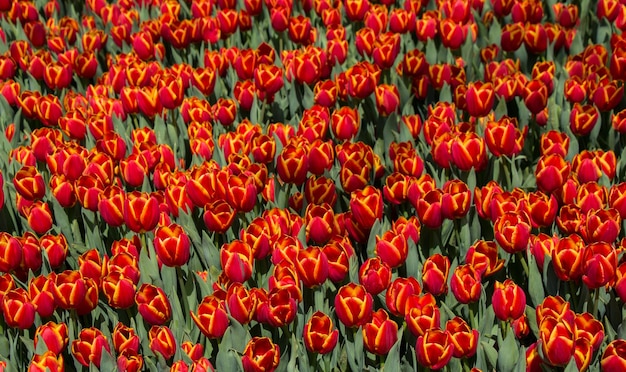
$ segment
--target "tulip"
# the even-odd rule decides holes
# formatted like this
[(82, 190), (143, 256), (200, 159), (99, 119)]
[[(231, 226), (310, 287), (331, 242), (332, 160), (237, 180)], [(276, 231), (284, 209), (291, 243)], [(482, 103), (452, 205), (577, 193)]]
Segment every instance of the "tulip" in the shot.
[(391, 270), (389, 266), (378, 258), (368, 258), (359, 269), (359, 283), (365, 287), (366, 291), (372, 295), (376, 295), (387, 289), (391, 282)]
[(341, 287), (338, 291), (334, 301), (336, 314), (339, 320), (347, 327), (358, 327), (368, 322), (371, 318), (373, 309), (373, 300), (371, 296), (362, 285), (358, 285), (354, 283), (350, 283)]
[(533, 115), (537, 115), (546, 107), (549, 94), (548, 87), (540, 80), (530, 80), (523, 89), (522, 95), (524, 99), (524, 102), (528, 109)]
[[(46, 276), (40, 276), (32, 278), (29, 282), (28, 290), (31, 301), (40, 317), (45, 318), (50, 317), (55, 310), (57, 305), (55, 299), (55, 294), (54, 290), (55, 284), (56, 274)], [(7, 291), (14, 287), (14, 282), (9, 282), (5, 284)], [(0, 300), (2, 299), (1, 290), (0, 292)]]
[(590, 104), (583, 105), (576, 103), (573, 108), (570, 115), (570, 128), (575, 135), (580, 136), (586, 136), (590, 134), (597, 122), (599, 118), (599, 113), (597, 109), (594, 105), (588, 105)]
[(456, 358), (468, 358), (474, 356), (478, 347), (479, 334), (477, 330), (472, 330), (468, 324), (462, 318), (457, 316), (451, 319), (446, 322), (445, 329), (450, 335), (451, 341), (454, 346), (453, 356)]
[(308, 169), (308, 157), (303, 148), (290, 144), (283, 148), (282, 152), (279, 154), (276, 165), (278, 175), (283, 182), (290, 183), (297, 185), (302, 185), (306, 180)]
[(226, 301), (230, 315), (242, 324), (247, 324), (254, 318), (254, 310), (257, 305), (257, 299), (252, 292), (247, 289), (240, 283), (232, 283), (229, 287), (226, 296)]
[(435, 297), (429, 293), (422, 295), (416, 294), (409, 296), (405, 305), (405, 321), (409, 330), (416, 336), (423, 336), (428, 330), (435, 329), (439, 329), (441, 325), (440, 322), (441, 315), (439, 307), (437, 306)]
[(551, 155), (545, 155), (539, 158), (535, 174), (538, 189), (544, 193), (549, 194), (562, 187), (570, 173), (571, 166), (560, 154), (553, 154)]
[(528, 193), (528, 201), (530, 212), (529, 216), (533, 227), (550, 227), (555, 220), (558, 207), (558, 203), (556, 197), (553, 195), (548, 196), (540, 191)]
[(336, 346), (338, 339), (338, 330), (333, 325), (331, 318), (327, 315), (317, 310), (311, 317), (308, 322), (304, 325), (303, 332), (303, 337), (306, 348), (312, 353), (326, 354), (332, 351)]
[(164, 291), (160, 288), (145, 282), (137, 291), (135, 298), (137, 305), (138, 312), (147, 323), (151, 325), (162, 325), (166, 323), (171, 319), (172, 311), (170, 302)]
[(616, 209), (611, 208), (609, 209), (602, 209), (596, 212), (594, 211), (589, 211), (581, 228), (583, 237), (586, 242), (600, 242), (613, 243), (617, 238), (621, 229), (620, 227), (621, 217)]
[(297, 309), (298, 305), (296, 297), (292, 296), (293, 290), (286, 286), (284, 287), (276, 287), (271, 290), (266, 300), (260, 303), (257, 316), (261, 322), (265, 322), (274, 327), (281, 327), (294, 321), (297, 313)]
[(137, 353), (139, 349), (140, 342), (139, 337), (134, 329), (126, 326), (123, 323), (119, 322), (118, 323), (113, 330), (112, 335), (112, 342), (114, 346), (115, 351), (119, 354), (124, 352)]
[(468, 133), (462, 133), (455, 137), (451, 144), (450, 153), (453, 164), (459, 169), (463, 171), (468, 171), (473, 168), (477, 171), (481, 171), (487, 165), (487, 157), (485, 143), (484, 139), (476, 134), (470, 132)]
[(30, 297), (27, 291), (22, 288), (16, 288), (5, 293), (2, 300), (2, 311), (4, 315), (4, 319), (8, 327), (23, 329), (28, 329), (33, 325), (35, 318), (35, 307), (31, 301)]
[(305, 183), (304, 196), (307, 202), (311, 204), (317, 204), (328, 203), (331, 207), (335, 205), (337, 197), (336, 187), (332, 180), (323, 176), (316, 177), (314, 176), (310, 176)]
[(362, 334), (363, 332), (363, 341), (365, 349), (377, 355), (386, 355), (397, 341), (398, 339), (398, 324), (394, 321), (390, 319), (388, 314), (384, 309), (380, 309), (373, 313), (371, 321), (363, 325)]
[(46, 345), (46, 349), (55, 355), (55, 356), (60, 354), (64, 351), (68, 344), (68, 329), (66, 324), (62, 322), (57, 324), (51, 321), (38, 327), (35, 333), (34, 344), (36, 349), (38, 343), (42, 340)]
[(56, 372), (61, 372), (65, 371), (65, 364), (62, 355), (56, 355), (51, 351), (47, 351), (42, 354), (35, 354), (31, 360), (28, 368), (28, 372), (43, 372), (47, 371)]
[(117, 360), (117, 367), (119, 371), (130, 372), (137, 372), (143, 370), (144, 361), (142, 356), (136, 352), (131, 350), (126, 350), (118, 355)]
[(179, 267), (187, 263), (190, 255), (190, 239), (181, 226), (176, 224), (169, 224), (171, 225), (158, 227), (155, 232), (154, 247), (158, 258), (163, 265), (171, 267)]
[(203, 358), (204, 352), (204, 348), (203, 344), (199, 343), (195, 343), (195, 344), (190, 341), (185, 341), (181, 344), (181, 348), (190, 359), (195, 362)]
[(220, 250), (220, 264), (226, 276), (232, 281), (242, 283), (246, 281), (251, 277), (254, 263), (253, 258), (253, 253), (251, 247), (246, 243), (240, 240), (235, 240), (224, 244)]
[(144, 192), (132, 191), (126, 195), (126, 198), (124, 206), (124, 218), (127, 226), (134, 232), (144, 232), (152, 230), (157, 225), (159, 218), (159, 203), (155, 196)]
[(14, 237), (10, 234), (6, 232), (0, 232), (0, 271), (8, 273), (18, 268), (22, 260), (23, 250), (22, 245), (18, 239)]
[(83, 366), (88, 367), (92, 362), (98, 369), (100, 366), (102, 354), (104, 352), (110, 353), (110, 346), (106, 337), (99, 329), (92, 327), (88, 328), (83, 328), (79, 333), (78, 338), (72, 341), (71, 352), (75, 359)]
[(323, 284), (328, 277), (329, 266), (328, 259), (323, 250), (318, 247), (310, 247), (298, 251), (295, 264), (298, 271), (299, 276), (302, 280), (303, 285), (309, 288), (316, 287)]
[(620, 85), (614, 80), (605, 84), (601, 84), (597, 87), (593, 93), (593, 102), (599, 111), (604, 112), (610, 111), (614, 109), (621, 101), (624, 95), (624, 87)]
[(583, 261), (584, 253), (584, 243), (580, 237), (580, 236), (574, 234), (560, 239), (552, 253), (552, 261), (554, 269), (559, 279), (566, 281), (573, 280), (577, 280), (582, 277), (584, 265)]
[(148, 336), (149, 338), (149, 345), (150, 349), (154, 354), (159, 353), (167, 360), (171, 359), (175, 353), (177, 348), (176, 341), (172, 332), (167, 326), (159, 326), (155, 325), (150, 328)]
[(488, 122), (485, 132), (485, 140), (487, 147), (494, 156), (506, 156), (511, 157), (518, 154), (522, 151), (527, 133), (527, 126), (523, 130), (519, 130), (516, 118), (510, 118), (506, 116), (497, 121), (492, 121)]
[(427, 330), (426, 333), (418, 338), (415, 348), (418, 362), (421, 365), (434, 370), (440, 369), (447, 365), (453, 355), (455, 348), (454, 344), (450, 335), (447, 331), (443, 331), (438, 329)]
[(454, 271), (450, 283), (450, 288), (457, 301), (464, 304), (472, 303), (478, 301), (481, 295), (482, 290), (482, 286), (480, 274), (471, 264), (459, 265)]
[(448, 257), (438, 254), (434, 254), (425, 261), (422, 270), (422, 282), (425, 291), (437, 296), (441, 295), (447, 292), (447, 282), (450, 266), (450, 262)]
[(614, 280), (617, 267), (617, 253), (615, 249), (611, 244), (603, 242), (598, 242), (587, 245), (584, 249), (582, 260), (583, 264), (583, 270), (582, 280), (588, 288), (593, 289), (601, 287), (606, 285)]
[(598, 350), (604, 340), (605, 335), (603, 323), (594, 318), (592, 314), (585, 312), (587, 313), (577, 314), (575, 320), (575, 340), (583, 339), (587, 340), (594, 351)]
[(543, 360), (547, 363), (553, 366), (565, 366), (571, 359), (574, 353), (575, 344), (573, 331), (574, 325), (564, 320), (558, 320), (552, 317), (546, 317), (539, 324), (539, 328), (541, 344), (543, 355)]
[(526, 296), (522, 288), (515, 284), (511, 279), (507, 279), (504, 283), (496, 282), (492, 300), (493, 308), (497, 318), (503, 321), (517, 319), (523, 315), (526, 307)]
[(135, 283), (129, 278), (120, 272), (111, 272), (102, 279), (102, 290), (110, 306), (116, 309), (125, 309), (134, 305), (134, 297), (136, 289)]
[(273, 371), (278, 367), (280, 360), (280, 349), (279, 345), (273, 343), (271, 339), (267, 337), (253, 337), (247, 344), (243, 352), (242, 361), (243, 367), (245, 372), (260, 371), (265, 371), (269, 372)]
[(616, 339), (609, 343), (602, 354), (601, 365), (603, 371), (608, 371), (619, 370), (626, 367), (626, 359), (625, 355), (626, 349), (626, 340), (620, 339)]
[(192, 318), (203, 334), (207, 337), (213, 339), (222, 337), (225, 333), (229, 325), (228, 315), (225, 307), (225, 303), (214, 296), (210, 295), (204, 298), (200, 304), (196, 313), (191, 312)]
[(42, 176), (35, 167), (28, 166), (24, 166), (16, 173), (13, 179), (13, 183), (17, 192), (26, 199), (31, 201), (43, 198), (45, 191), (45, 184)]
[(377, 189), (371, 186), (367, 186), (362, 190), (354, 192), (351, 196), (350, 201), (350, 209), (356, 222), (365, 229), (371, 228), (374, 224), (376, 220), (382, 218), (383, 206), (382, 193)]
[(336, 224), (335, 216), (331, 206), (328, 204), (324, 203), (319, 205), (311, 204), (306, 207), (305, 217), (306, 231), (308, 239), (321, 244), (328, 242), (338, 228)]
[(497, 242), (505, 251), (511, 254), (524, 251), (527, 247), (530, 239), (531, 224), (528, 218), (525, 214), (517, 214), (513, 212), (507, 212), (498, 218), (494, 224), (495, 236)]
[(382, 237), (376, 236), (375, 254), (380, 258), (380, 260), (391, 268), (395, 268), (404, 264), (408, 255), (408, 244), (407, 239), (403, 234), (389, 230), (390, 231), (385, 232)]

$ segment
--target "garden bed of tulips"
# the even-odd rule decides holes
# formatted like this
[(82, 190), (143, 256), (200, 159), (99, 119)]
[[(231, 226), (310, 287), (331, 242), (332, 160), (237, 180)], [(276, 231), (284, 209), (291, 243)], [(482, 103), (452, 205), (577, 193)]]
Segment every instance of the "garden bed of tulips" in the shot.
[(393, 371), (433, 370), (464, 371), (626, 370), (626, 224), (626, 98), (626, 1), (615, 0), (549, 1), (527, 0), (113, 0), (0, 0), (0, 355), (0, 371), (274, 371)]

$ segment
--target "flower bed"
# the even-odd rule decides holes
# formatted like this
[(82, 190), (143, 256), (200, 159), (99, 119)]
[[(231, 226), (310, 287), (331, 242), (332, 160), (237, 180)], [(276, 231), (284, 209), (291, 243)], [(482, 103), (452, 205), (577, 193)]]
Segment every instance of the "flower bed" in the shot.
[(34, 371), (115, 370), (229, 371), (438, 370), (461, 371), (626, 370), (624, 219), (626, 215), (625, 154), (626, 6), (616, 0), (565, 2), (528, 0), (377, 0), (226, 0), (0, 1), (0, 197), (0, 370)]

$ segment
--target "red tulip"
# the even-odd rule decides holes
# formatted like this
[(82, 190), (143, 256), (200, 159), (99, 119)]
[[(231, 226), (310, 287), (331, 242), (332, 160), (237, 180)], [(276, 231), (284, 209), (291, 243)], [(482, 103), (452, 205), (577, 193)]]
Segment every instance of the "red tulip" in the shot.
[(230, 322), (229, 322), (224, 301), (219, 300), (214, 296), (206, 296), (200, 304), (196, 313), (191, 312), (192, 318), (203, 334), (209, 338), (220, 338), (225, 334)]
[(494, 293), (492, 299), (493, 308), (497, 318), (504, 321), (517, 319), (524, 314), (526, 306), (526, 296), (522, 288), (517, 285), (511, 280), (507, 279), (504, 283), (496, 282)]
[(246, 346), (243, 353), (242, 360), (243, 367), (245, 372), (261, 371), (265, 371), (269, 372), (273, 371), (278, 367), (280, 360), (280, 349), (278, 345), (273, 343), (271, 339), (267, 337), (253, 337)]
[(373, 302), (371, 295), (366, 290), (363, 286), (352, 283), (342, 286), (338, 291), (334, 301), (336, 314), (339, 320), (348, 327), (357, 327), (366, 323), (371, 319)]
[(331, 318), (327, 315), (319, 311), (316, 311), (304, 326), (303, 333), (304, 342), (306, 347), (310, 352), (322, 354), (326, 354), (332, 351), (336, 346), (338, 339), (338, 330), (333, 325)]
[(380, 309), (373, 313), (371, 321), (363, 325), (362, 334), (363, 332), (363, 341), (365, 349), (377, 355), (386, 355), (398, 340), (398, 324), (394, 321), (390, 319), (388, 314), (384, 309)]
[(440, 369), (447, 365), (453, 355), (455, 348), (450, 335), (447, 331), (443, 331), (438, 329), (427, 330), (426, 333), (418, 338), (416, 345), (416, 353), (419, 364), (434, 370)]

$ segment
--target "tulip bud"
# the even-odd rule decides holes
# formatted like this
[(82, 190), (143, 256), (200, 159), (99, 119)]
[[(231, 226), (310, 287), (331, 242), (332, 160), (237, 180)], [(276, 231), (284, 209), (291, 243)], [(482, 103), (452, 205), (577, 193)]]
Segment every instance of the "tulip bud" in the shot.
[(496, 281), (494, 293), (492, 299), (493, 308), (497, 318), (503, 321), (517, 319), (523, 315), (526, 307), (526, 296), (522, 288), (516, 285), (512, 280), (508, 279), (503, 283)]
[(464, 304), (472, 303), (478, 301), (480, 298), (482, 290), (482, 286), (480, 273), (470, 264), (459, 265), (454, 271), (450, 283), (450, 288), (456, 300)]
[(155, 230), (154, 246), (158, 259), (165, 265), (171, 267), (179, 267), (187, 263), (189, 259), (191, 242), (188, 236), (180, 225), (175, 224), (171, 224), (168, 226), (161, 226)]

